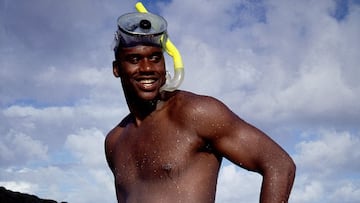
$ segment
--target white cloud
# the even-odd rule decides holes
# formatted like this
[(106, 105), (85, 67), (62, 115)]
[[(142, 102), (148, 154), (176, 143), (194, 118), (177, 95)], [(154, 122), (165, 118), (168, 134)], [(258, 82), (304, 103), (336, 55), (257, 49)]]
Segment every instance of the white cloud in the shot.
[(69, 135), (66, 140), (65, 144), (66, 148), (70, 150), (81, 162), (81, 163), (86, 165), (91, 168), (103, 165), (105, 161), (104, 143), (105, 137), (103, 133), (97, 129), (80, 129), (78, 133)]
[(330, 197), (333, 201), (334, 203), (337, 202), (356, 202), (360, 200), (360, 189), (359, 185), (357, 186), (356, 186), (352, 183), (349, 181), (345, 183), (340, 185)]
[(94, 202), (115, 202), (116, 198), (114, 189), (113, 178), (110, 169), (108, 169), (105, 159), (104, 148), (104, 136), (102, 132), (96, 129), (80, 129), (75, 133), (68, 136), (62, 150), (67, 150), (74, 154), (74, 158), (67, 157), (71, 160), (64, 163), (58, 163), (49, 161), (49, 165), (42, 166), (43, 164), (22, 168), (24, 167), (1, 169), (0, 184), (9, 189), (22, 192), (28, 192), (36, 195), (42, 198), (54, 199), (58, 201), (63, 201), (83, 203)]
[(9, 163), (15, 163), (17, 164), (31, 160), (45, 161), (48, 157), (48, 147), (40, 141), (35, 139), (30, 136), (20, 132), (10, 131), (8, 134), (4, 135), (0, 142), (0, 161), (2, 164)]
[(355, 171), (360, 169), (360, 164), (355, 160), (360, 160), (360, 151), (357, 150), (360, 143), (360, 139), (358, 135), (352, 134), (348, 132), (337, 132), (333, 130), (321, 130), (319, 131), (312, 134), (314, 134), (311, 140), (307, 141), (302, 141), (296, 145), (299, 152), (295, 157), (297, 163), (304, 169), (310, 170), (313, 173), (319, 173), (316, 175), (333, 175), (341, 171)]
[[(3, 115), (10, 119), (13, 118), (18, 118), (23, 120), (21, 121), (28, 121), (21, 127), (31, 126), (35, 126), (34, 122), (38, 122), (39, 120), (47, 122), (52, 123), (60, 117), (64, 119), (66, 119), (72, 117), (74, 113), (72, 108), (68, 107), (49, 107), (41, 109), (42, 108), (37, 108), (30, 106), (21, 106), (13, 105), (15, 106), (11, 106), (3, 111)], [(58, 115), (59, 117), (55, 116), (53, 115)]]
[[(103, 94), (91, 96), (91, 100), (83, 99), (85, 100), (79, 101), (79, 105), (71, 106), (39, 107), (14, 105), (4, 109), (0, 115), (0, 119), (2, 123), (6, 124), (7, 128), (2, 129), (0, 126), (0, 131), (4, 134), (8, 134), (12, 131), (17, 132), (21, 132), (32, 137), (36, 137), (36, 139), (46, 144), (51, 152), (56, 151), (57, 148), (62, 146), (65, 141), (67, 135), (81, 128), (90, 128), (95, 127), (105, 132), (106, 132), (113, 128), (128, 111), (126, 106), (119, 105), (119, 102), (111, 100), (107, 100), (102, 103), (103, 99), (99, 98), (105, 96)], [(0, 146), (0, 150), (6, 147), (4, 146)]]
[(10, 169), (1, 171), (3, 179), (5, 175), (7, 178), (11, 177), (11, 181), (1, 181), (0, 184), (8, 189), (21, 192), (28, 192), (43, 198), (53, 199), (60, 202), (61, 201), (84, 203), (94, 202), (115, 202), (116, 197), (109, 171), (104, 168), (93, 169), (91, 166), (87, 165), (71, 166), (72, 165), (62, 168), (54, 166), (20, 169)]
[[(298, 203), (323, 202), (322, 198), (324, 194), (325, 190), (323, 185), (324, 184), (316, 180), (312, 180), (306, 179), (306, 182), (302, 182), (301, 185), (301, 189), (300, 189), (295, 186), (292, 193), (290, 197), (290, 202)], [(301, 178), (297, 177), (297, 183), (300, 178)]]
[(309, 176), (302, 174), (296, 178), (295, 186), (292, 193), (289, 202), (300, 203), (328, 202), (333, 203), (343, 202), (346, 203), (354, 203), (359, 201), (360, 197), (359, 196), (360, 186), (358, 180), (354, 180), (336, 181), (332, 180), (330, 176), (324, 178), (320, 178), (317, 176)]
[(261, 185), (261, 181), (262, 179), (260, 175), (255, 173), (243, 170), (232, 164), (226, 165), (222, 167), (219, 175), (217, 191), (216, 202), (230, 203), (241, 202), (259, 202), (259, 197)]
[(360, 158), (360, 153), (358, 149), (360, 142), (359, 135), (348, 132), (339, 132), (332, 130), (320, 130), (304, 134), (304, 138), (308, 141), (302, 141), (297, 144), (297, 153), (293, 156), (297, 165), (297, 175), (292, 198), (293, 202), (305, 203), (308, 202), (356, 202), (360, 200), (359, 196), (360, 182), (357, 174), (360, 168), (358, 161)]

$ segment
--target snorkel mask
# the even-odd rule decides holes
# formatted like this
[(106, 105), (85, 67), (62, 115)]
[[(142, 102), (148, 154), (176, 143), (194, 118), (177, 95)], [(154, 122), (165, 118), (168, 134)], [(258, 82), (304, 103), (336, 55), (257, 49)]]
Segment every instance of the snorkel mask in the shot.
[(175, 76), (171, 77), (169, 72), (167, 72), (166, 79), (166, 83), (161, 87), (160, 91), (173, 91), (177, 89), (183, 81), (184, 75), (184, 70), (182, 61), (180, 53), (174, 45), (170, 40), (167, 35), (167, 22), (163, 17), (147, 12), (146, 8), (142, 5), (139, 1), (135, 6), (138, 12), (139, 13), (131, 13), (125, 14), (119, 17), (117, 22), (118, 26), (118, 29), (115, 34), (114, 45), (114, 50), (116, 54), (118, 48), (125, 47), (130, 47), (135, 46), (140, 44), (144, 45), (148, 45), (157, 46), (164, 48), (167, 53), (172, 57), (174, 65), (174, 75)]

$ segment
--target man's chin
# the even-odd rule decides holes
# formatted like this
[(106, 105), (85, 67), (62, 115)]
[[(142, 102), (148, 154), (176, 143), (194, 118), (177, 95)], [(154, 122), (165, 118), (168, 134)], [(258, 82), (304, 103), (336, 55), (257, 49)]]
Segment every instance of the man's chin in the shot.
[(158, 89), (154, 91), (144, 91), (138, 92), (138, 95), (139, 99), (146, 101), (152, 101), (158, 98), (159, 94), (159, 90)]

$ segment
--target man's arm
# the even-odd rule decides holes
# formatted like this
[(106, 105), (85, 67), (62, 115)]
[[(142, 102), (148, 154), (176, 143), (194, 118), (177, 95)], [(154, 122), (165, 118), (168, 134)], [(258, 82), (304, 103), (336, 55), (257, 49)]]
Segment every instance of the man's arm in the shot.
[(105, 155), (108, 165), (112, 172), (114, 176), (114, 181), (116, 193), (116, 195), (118, 202), (125, 202), (124, 199), (124, 198), (117, 186), (116, 181), (116, 173), (114, 163), (114, 157), (113, 153), (116, 149), (116, 144), (118, 140), (122, 130), (122, 128), (118, 127), (116, 127), (110, 131), (107, 136), (106, 136), (104, 145), (105, 149)]
[(295, 165), (292, 159), (283, 149), (264, 133), (255, 127), (245, 122), (232, 112), (222, 103), (212, 98), (206, 97), (200, 102), (198, 102), (196, 110), (197, 121), (194, 125), (199, 135), (205, 139), (210, 141), (217, 152), (234, 163), (246, 169), (260, 173), (263, 177), (260, 199), (260, 202), (287, 202), (293, 183), (295, 175)]
[(105, 157), (109, 167), (113, 172), (112, 154), (114, 149), (117, 136), (117, 129), (115, 128), (111, 130), (105, 138), (104, 146), (105, 152)]

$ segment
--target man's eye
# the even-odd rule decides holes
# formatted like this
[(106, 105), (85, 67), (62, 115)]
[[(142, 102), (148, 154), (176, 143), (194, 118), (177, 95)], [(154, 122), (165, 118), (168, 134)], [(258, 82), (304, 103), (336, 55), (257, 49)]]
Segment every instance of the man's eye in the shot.
[(161, 55), (155, 54), (157, 55), (151, 55), (149, 58), (150, 61), (155, 62), (155, 63), (160, 62), (161, 58), (162, 58)]
[(126, 62), (127, 61), (130, 63), (135, 64), (140, 63), (138, 62), (142, 59), (138, 56), (129, 56), (126, 58)]

